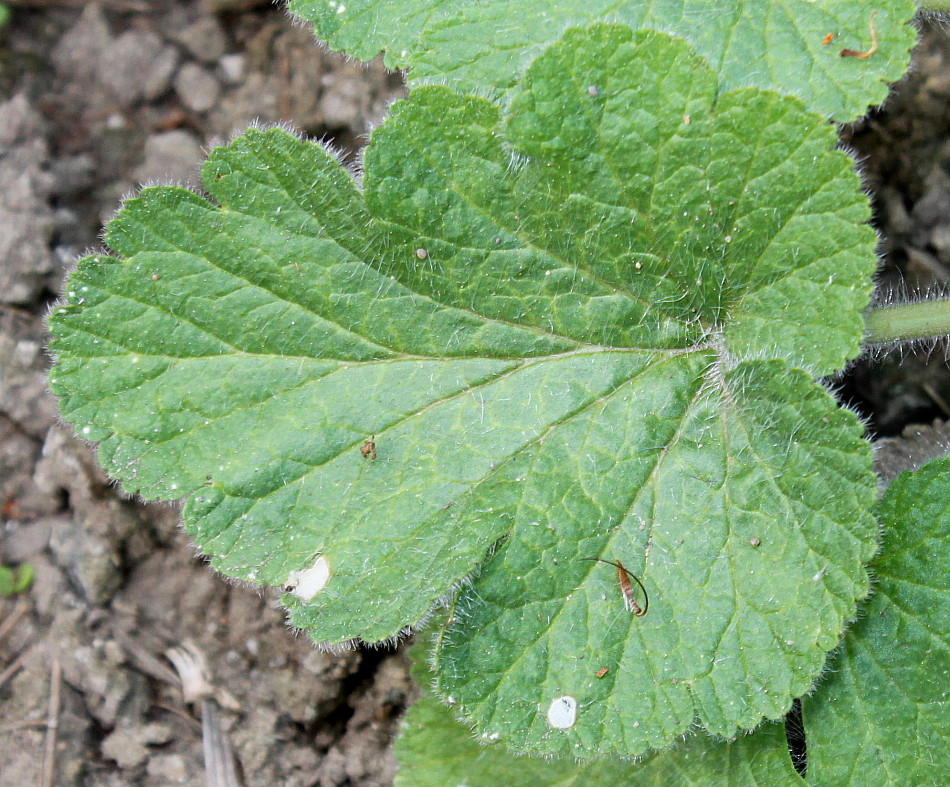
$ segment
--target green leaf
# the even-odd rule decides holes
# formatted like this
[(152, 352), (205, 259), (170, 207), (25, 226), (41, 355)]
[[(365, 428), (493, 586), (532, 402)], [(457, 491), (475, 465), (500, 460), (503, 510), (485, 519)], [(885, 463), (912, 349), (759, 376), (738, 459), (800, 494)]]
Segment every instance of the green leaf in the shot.
[[(623, 787), (649, 784), (705, 787), (710, 784), (726, 784), (730, 786), (791, 787), (804, 784), (791, 764), (783, 724), (768, 724), (731, 742), (717, 741), (703, 735), (693, 735), (669, 750), (636, 762), (608, 758), (580, 764), (571, 758), (545, 759), (513, 755), (499, 742), (476, 736), (434, 697), (425, 694), (404, 716), (393, 750), (397, 762), (396, 787), (440, 787), (465, 784), (469, 787), (494, 787), (498, 784), (539, 787), (580, 787), (585, 784), (600, 787)], [(409, 652), (412, 676), (419, 685), (428, 686), (432, 677), (427, 661), (438, 630), (445, 622), (442, 617), (419, 635)]]
[(579, 763), (571, 758), (543, 759), (513, 755), (500, 744), (478, 739), (433, 697), (425, 696), (409, 709), (404, 718), (393, 749), (398, 766), (395, 787), (441, 787), (464, 784), (468, 787), (495, 787), (502, 785), (541, 787), (582, 787), (587, 784), (602, 787), (622, 787), (654, 785), (661, 787), (706, 787), (712, 784), (734, 787), (792, 787), (805, 784), (792, 767), (786, 743), (784, 725), (766, 724), (751, 735), (743, 735), (731, 743), (714, 740), (702, 735), (693, 735), (672, 749), (635, 763), (613, 759)]
[[(151, 188), (126, 203), (105, 236), (116, 256), (82, 259), (50, 321), (55, 362), (50, 381), (64, 417), (99, 445), (101, 463), (127, 490), (149, 499), (185, 499), (184, 526), (218, 570), (241, 579), (285, 588), (291, 622), (319, 641), (382, 640), (413, 624), (507, 538), (461, 600), (441, 651), (443, 688), (507, 745), (546, 752), (638, 754), (670, 743), (696, 721), (724, 737), (785, 713), (792, 698), (807, 690), (868, 586), (864, 565), (875, 549), (874, 482), (862, 429), (808, 374), (832, 371), (856, 353), (875, 260), (867, 203), (831, 128), (792, 99), (750, 90), (719, 94), (713, 76), (683, 44), (661, 35), (602, 26), (570, 33), (533, 66), (504, 119), (494, 104), (434, 86), (415, 91), (370, 138), (361, 188), (327, 151), (277, 130), (253, 130), (210, 155), (202, 176), (212, 202), (179, 188)], [(636, 619), (624, 610), (613, 568), (587, 559), (621, 560), (642, 579), (650, 595), (649, 615)], [(576, 725), (554, 729), (547, 723), (551, 703), (568, 693), (580, 702)]]
[(864, 787), (945, 784), (950, 770), (950, 701), (947, 696), (947, 679), (950, 674), (950, 613), (950, 459), (932, 461), (914, 473), (904, 473), (892, 482), (879, 504), (879, 514), (884, 534), (881, 552), (873, 563), (875, 590), (857, 623), (848, 631), (842, 648), (816, 693), (802, 700), (807, 737), (808, 781), (817, 785), (860, 785)]
[(15, 568), (0, 565), (0, 597), (10, 596), (24, 591), (29, 588), (33, 580), (34, 574), (34, 570), (30, 564), (23, 564)]
[[(565, 28), (600, 21), (620, 22), (634, 28), (663, 30), (687, 40), (717, 73), (722, 91), (747, 86), (774, 90), (801, 98), (809, 108), (840, 121), (851, 120), (885, 99), (889, 83), (903, 77), (916, 34), (910, 23), (916, 11), (913, 0), (878, 0), (872, 4), (847, 0), (650, 0), (577, 0), (555, 3), (523, 0), (289, 0), (290, 11), (314, 24), (316, 35), (334, 48), (366, 61), (385, 49), (387, 66), (409, 69), (410, 84), (441, 83), (466, 91), (509, 90), (523, 69), (546, 45), (558, 39)], [(870, 18), (871, 12), (879, 49), (867, 60), (839, 56), (842, 49), (865, 51), (871, 46)]]

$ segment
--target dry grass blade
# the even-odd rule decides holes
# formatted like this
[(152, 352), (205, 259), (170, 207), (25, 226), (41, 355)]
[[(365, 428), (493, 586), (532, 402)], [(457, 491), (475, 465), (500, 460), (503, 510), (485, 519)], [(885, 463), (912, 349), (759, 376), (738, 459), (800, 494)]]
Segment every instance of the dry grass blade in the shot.
[(25, 598), (21, 598), (11, 612), (0, 624), (0, 642), (9, 633), (29, 609), (29, 603)]
[(217, 702), (213, 698), (214, 688), (210, 682), (210, 674), (204, 654), (192, 643), (187, 641), (181, 645), (167, 650), (165, 655), (175, 667), (181, 680), (185, 703), (201, 703), (202, 715), (202, 741), (208, 787), (240, 787), (233, 755), (227, 735), (221, 726)]
[(50, 700), (46, 725), (47, 731), (42, 774), (41, 787), (52, 787), (55, 769), (55, 755), (60, 706), (61, 678), (61, 666), (59, 656), (55, 655), (52, 662), (50, 685)]

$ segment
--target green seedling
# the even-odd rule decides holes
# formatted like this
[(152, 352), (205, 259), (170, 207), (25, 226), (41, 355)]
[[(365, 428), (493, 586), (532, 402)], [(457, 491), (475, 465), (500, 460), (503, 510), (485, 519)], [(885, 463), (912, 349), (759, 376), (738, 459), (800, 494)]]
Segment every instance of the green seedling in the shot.
[(16, 567), (11, 567), (0, 565), (0, 597), (7, 597), (21, 593), (28, 589), (32, 583), (33, 577), (33, 569), (31, 565), (27, 564), (22, 564)]

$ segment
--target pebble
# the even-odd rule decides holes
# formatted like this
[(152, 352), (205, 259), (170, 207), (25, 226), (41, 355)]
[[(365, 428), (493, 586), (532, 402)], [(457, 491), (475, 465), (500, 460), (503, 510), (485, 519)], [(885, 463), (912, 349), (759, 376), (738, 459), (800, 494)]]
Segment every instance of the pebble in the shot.
[(197, 21), (187, 26), (179, 32), (171, 34), (173, 39), (179, 44), (195, 59), (206, 64), (214, 64), (225, 54), (227, 43), (227, 37), (219, 21), (214, 16), (204, 16)]
[(197, 185), (199, 181), (199, 167), (204, 154), (197, 138), (187, 131), (177, 129), (152, 135), (146, 140), (143, 161), (135, 170), (134, 177), (140, 183), (158, 182), (170, 182)]
[(196, 112), (204, 112), (216, 105), (220, 92), (220, 85), (211, 73), (199, 65), (192, 63), (188, 63), (181, 68), (174, 81), (175, 91), (185, 106)]
[(237, 84), (242, 80), (245, 72), (247, 58), (244, 54), (236, 53), (222, 56), (219, 61), (219, 67), (222, 78), (229, 84)]
[(939, 224), (931, 233), (930, 240), (932, 246), (937, 253), (941, 261), (946, 264), (950, 264), (950, 224)]
[(177, 754), (156, 754), (149, 758), (146, 768), (147, 775), (158, 783), (165, 784), (185, 784), (189, 782), (190, 778), (189, 770), (182, 756)]
[(54, 225), (48, 199), (53, 183), (48, 171), (49, 155), (44, 138), (44, 124), (25, 96), (18, 95), (0, 104), (0, 261), (0, 302), (11, 304), (31, 303), (47, 287), (48, 275), (54, 271), (54, 261), (49, 248)]
[(158, 36), (149, 32), (130, 31), (121, 35), (104, 51), (100, 53), (97, 70), (99, 80), (108, 87), (121, 106), (129, 107), (141, 100), (152, 101), (167, 91), (178, 62), (178, 55), (174, 47), (164, 44)]

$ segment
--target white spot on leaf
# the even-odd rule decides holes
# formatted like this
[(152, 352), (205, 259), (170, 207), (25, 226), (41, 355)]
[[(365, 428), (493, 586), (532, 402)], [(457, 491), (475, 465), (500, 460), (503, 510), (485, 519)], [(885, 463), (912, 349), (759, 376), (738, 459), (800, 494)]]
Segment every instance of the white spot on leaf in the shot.
[(573, 697), (565, 695), (557, 698), (551, 702), (547, 712), (547, 719), (549, 724), (553, 727), (559, 729), (567, 729), (573, 726), (576, 720), (577, 702)]
[(324, 556), (319, 556), (310, 568), (290, 572), (283, 585), (284, 591), (296, 596), (305, 602), (309, 601), (327, 585), (330, 576), (329, 564)]

